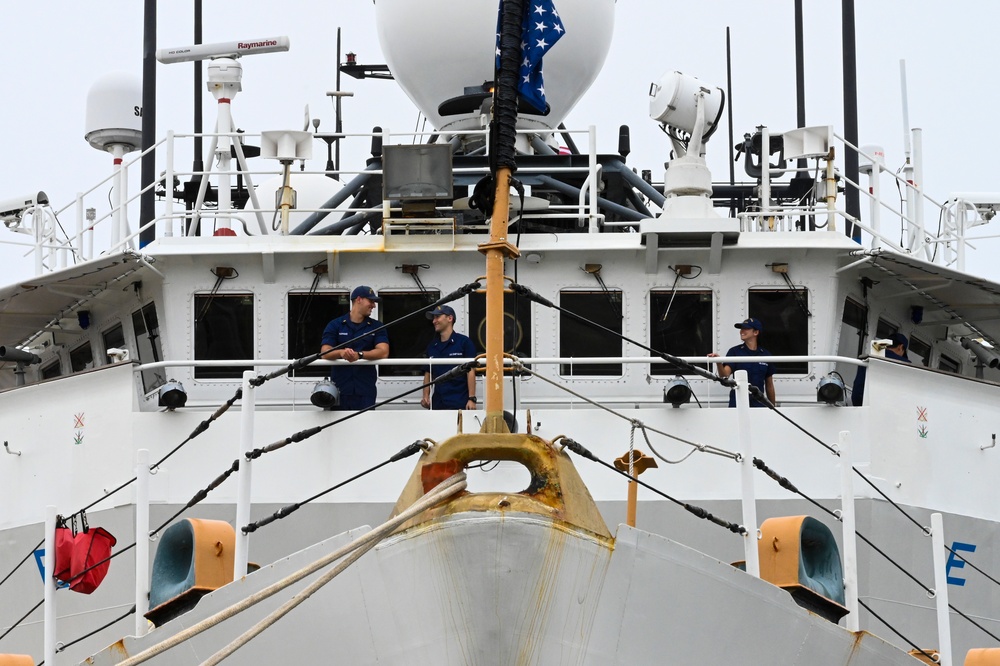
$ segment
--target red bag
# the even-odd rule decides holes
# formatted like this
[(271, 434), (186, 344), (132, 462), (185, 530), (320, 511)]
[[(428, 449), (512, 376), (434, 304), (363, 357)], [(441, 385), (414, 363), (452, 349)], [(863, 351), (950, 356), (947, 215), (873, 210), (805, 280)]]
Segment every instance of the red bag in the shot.
[(116, 538), (103, 528), (98, 527), (83, 531), (77, 534), (73, 545), (70, 576), (72, 580), (71, 590), (89, 595), (101, 584), (108, 572), (110, 564), (109, 558), (113, 547), (116, 543)]
[(55, 553), (53, 577), (59, 582), (69, 580), (71, 577), (72, 557), (75, 544), (75, 536), (71, 528), (67, 526), (58, 526), (55, 531)]

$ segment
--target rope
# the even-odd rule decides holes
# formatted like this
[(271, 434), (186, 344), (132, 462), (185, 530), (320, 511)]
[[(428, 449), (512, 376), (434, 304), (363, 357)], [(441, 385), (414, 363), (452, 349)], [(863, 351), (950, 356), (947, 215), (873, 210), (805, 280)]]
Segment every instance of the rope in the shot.
[[(243, 600), (209, 617), (163, 641), (121, 662), (117, 666), (136, 666), (190, 639), (268, 598), (343, 557), (366, 546), (370, 547), (390, 534), (401, 525), (431, 507), (466, 488), (465, 473), (459, 473), (445, 481), (405, 511), (350, 543), (321, 558), (281, 580), (249, 596)], [(203, 664), (219, 663), (215, 658), (223, 658), (243, 645), (332, 579), (341, 570), (339, 566), (335, 573), (331, 571), (298, 594), (254, 627)]]

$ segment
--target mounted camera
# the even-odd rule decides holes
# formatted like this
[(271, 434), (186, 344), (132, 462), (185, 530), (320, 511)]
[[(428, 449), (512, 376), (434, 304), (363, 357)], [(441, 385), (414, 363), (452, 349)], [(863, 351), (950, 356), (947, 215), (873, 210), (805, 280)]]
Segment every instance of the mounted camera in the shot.
[(35, 194), (31, 194), (0, 201), (0, 220), (9, 227), (15, 226), (18, 223), (25, 212), (34, 207), (49, 204), (48, 196), (42, 190)]

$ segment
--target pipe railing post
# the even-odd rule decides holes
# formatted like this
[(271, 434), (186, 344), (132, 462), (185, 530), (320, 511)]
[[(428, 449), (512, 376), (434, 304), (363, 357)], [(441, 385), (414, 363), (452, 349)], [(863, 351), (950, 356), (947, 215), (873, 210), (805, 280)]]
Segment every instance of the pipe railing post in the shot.
[(840, 431), (838, 444), (841, 470), (842, 502), (841, 506), (842, 536), (843, 545), (845, 605), (848, 611), (846, 626), (849, 631), (856, 632), (860, 631), (857, 562), (857, 554), (855, 500), (853, 478), (853, 449), (850, 431)]
[(598, 167), (596, 149), (596, 125), (590, 125), (588, 132), (589, 143), (588, 156), (589, 176), (588, 174), (589, 186), (588, 190), (589, 198), (589, 218), (588, 233), (600, 233), (598, 222), (599, 206), (598, 202), (599, 192)]
[(136, 453), (136, 523), (135, 534), (136, 544), (135, 567), (135, 636), (140, 637), (146, 634), (148, 624), (145, 615), (149, 608), (149, 589), (150, 585), (149, 562), (150, 543), (149, 536), (149, 488), (150, 480), (149, 449), (139, 449)]
[(247, 572), (249, 540), (249, 533), (243, 533), (242, 528), (249, 523), (251, 500), (252, 463), (246, 455), (253, 447), (255, 401), (254, 388), (250, 381), (256, 377), (255, 371), (245, 371), (243, 376), (239, 462), (236, 516), (236, 533), (234, 559), (234, 580), (240, 580)]
[(44, 603), (43, 656), (46, 664), (55, 664), (56, 642), (56, 591), (54, 574), (55, 566), (55, 535), (57, 510), (55, 506), (49, 504), (46, 508), (43, 566), (44, 580)]
[(939, 662), (942, 666), (952, 666), (952, 653), (949, 608), (949, 598), (947, 584), (947, 564), (942, 513), (932, 513), (931, 518), (931, 530), (933, 555), (936, 612), (938, 628)]
[(742, 509), (743, 523), (747, 533), (744, 538), (746, 572), (756, 577), (760, 576), (758, 545), (758, 529), (755, 500), (752, 441), (750, 427), (750, 410), (747, 371), (737, 370), (734, 374), (737, 386), (736, 395), (739, 441), (739, 450), (742, 456), (741, 467), (742, 499)]

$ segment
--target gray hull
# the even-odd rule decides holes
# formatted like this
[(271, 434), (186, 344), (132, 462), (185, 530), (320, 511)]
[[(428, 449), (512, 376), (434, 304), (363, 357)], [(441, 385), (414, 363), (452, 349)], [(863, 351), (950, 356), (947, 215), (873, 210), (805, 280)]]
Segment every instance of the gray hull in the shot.
[[(854, 634), (797, 606), (786, 592), (737, 569), (667, 539), (622, 526), (614, 544), (533, 516), (466, 513), (416, 527), (383, 543), (226, 661), (235, 664), (294, 663), (393, 664), (558, 664), (563, 665), (739, 663), (825, 665), (910, 664), (913, 658), (868, 633)], [(86, 662), (109, 666), (162, 641), (330, 552), (363, 530), (324, 541), (206, 596), (194, 610), (137, 639), (127, 637)], [(273, 610), (306, 583), (301, 583), (145, 663), (160, 664), (199, 664)]]

